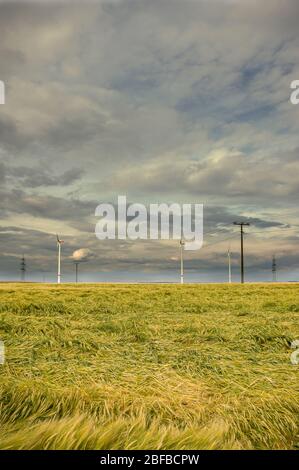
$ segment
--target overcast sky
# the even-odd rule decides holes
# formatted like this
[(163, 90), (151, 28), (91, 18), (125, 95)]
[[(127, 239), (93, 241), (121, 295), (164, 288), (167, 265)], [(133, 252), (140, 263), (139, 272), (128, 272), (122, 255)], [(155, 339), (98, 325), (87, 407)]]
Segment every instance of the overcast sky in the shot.
[(125, 194), (130, 202), (195, 202), (204, 204), (205, 244), (200, 251), (186, 253), (186, 269), (190, 280), (226, 280), (227, 248), (233, 251), (234, 279), (238, 280), (239, 240), (232, 222), (244, 219), (251, 223), (246, 240), (246, 261), (249, 279), (271, 279), (271, 257), (276, 253), (280, 279), (299, 279), (299, 158), (299, 107), (290, 103), (290, 83), (299, 78), (299, 0), (214, 0), (113, 0), (109, 1), (35, 2), (0, 2), (0, 79), (6, 84), (6, 104), (0, 106), (0, 156), (1, 210), (0, 233), (1, 258), (0, 279), (19, 278), (19, 262), (23, 252), (27, 259), (28, 278), (52, 280), (56, 267), (56, 231), (65, 241), (63, 248), (63, 280), (71, 280), (74, 270), (70, 257), (75, 249), (89, 249), (89, 260), (80, 268), (82, 280), (177, 279), (179, 248), (177, 242), (143, 241), (99, 241), (95, 236), (95, 207), (102, 202), (116, 202), (118, 194)]

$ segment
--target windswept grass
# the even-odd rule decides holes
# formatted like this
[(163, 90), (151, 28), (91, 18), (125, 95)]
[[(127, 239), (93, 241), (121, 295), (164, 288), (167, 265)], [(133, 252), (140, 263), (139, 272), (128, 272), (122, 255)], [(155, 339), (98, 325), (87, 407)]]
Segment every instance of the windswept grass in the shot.
[(0, 339), (4, 341), (7, 355), (5, 364), (0, 366), (0, 449), (294, 449), (299, 447), (299, 368), (290, 364), (290, 342), (299, 338), (299, 285), (207, 285), (203, 286), (147, 285), (65, 285), (1, 284), (0, 289)]

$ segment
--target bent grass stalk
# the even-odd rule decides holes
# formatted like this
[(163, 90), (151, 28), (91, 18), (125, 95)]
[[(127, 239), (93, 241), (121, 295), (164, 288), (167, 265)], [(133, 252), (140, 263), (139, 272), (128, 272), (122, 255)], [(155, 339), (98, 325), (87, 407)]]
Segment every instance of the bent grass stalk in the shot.
[(0, 449), (296, 449), (299, 445), (299, 368), (290, 363), (290, 344), (299, 337), (299, 285), (183, 285), (71, 285), (1, 284), (0, 289), (0, 339), (5, 343), (6, 361), (0, 368), (0, 405)]

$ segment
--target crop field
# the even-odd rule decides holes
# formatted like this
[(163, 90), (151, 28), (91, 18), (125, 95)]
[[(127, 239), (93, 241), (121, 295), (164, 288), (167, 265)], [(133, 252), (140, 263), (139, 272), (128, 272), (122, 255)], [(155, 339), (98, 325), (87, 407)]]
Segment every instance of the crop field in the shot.
[(299, 338), (299, 284), (207, 285), (140, 285), (92, 284), (78, 285), (0, 284), (0, 339), (5, 343), (6, 361), (0, 368), (0, 449), (295, 449), (299, 447), (299, 366), (290, 364), (290, 342)]

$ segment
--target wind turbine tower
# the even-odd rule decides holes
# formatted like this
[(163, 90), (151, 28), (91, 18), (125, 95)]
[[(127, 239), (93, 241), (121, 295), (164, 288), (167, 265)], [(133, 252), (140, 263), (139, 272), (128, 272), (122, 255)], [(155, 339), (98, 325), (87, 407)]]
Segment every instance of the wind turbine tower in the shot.
[(57, 283), (60, 284), (61, 280), (61, 245), (65, 242), (62, 240), (60, 240), (58, 235), (56, 235), (57, 239), (58, 255), (58, 264), (57, 279)]
[(231, 252), (229, 247), (228, 251), (227, 256), (228, 254), (228, 282), (231, 283), (232, 283), (231, 266)]
[(182, 238), (180, 241), (180, 280), (181, 284), (184, 284), (184, 263), (183, 254), (185, 243), (185, 242)]

